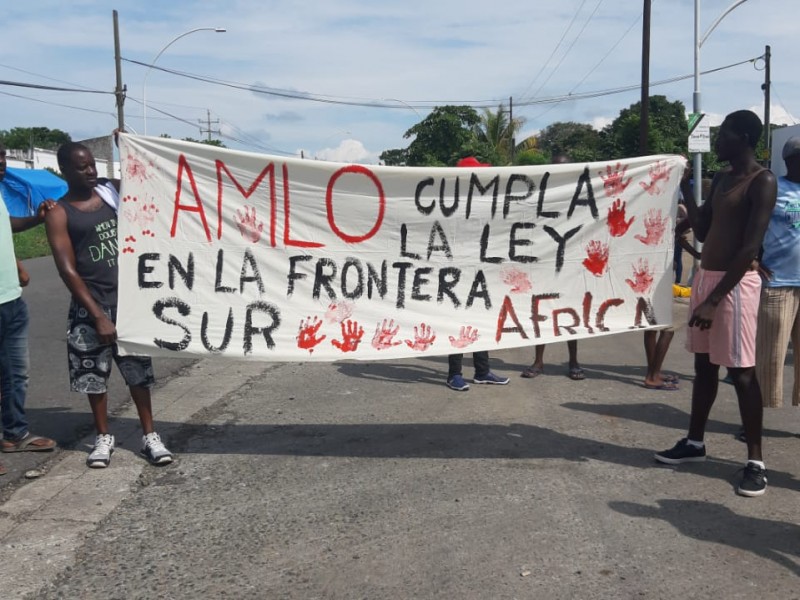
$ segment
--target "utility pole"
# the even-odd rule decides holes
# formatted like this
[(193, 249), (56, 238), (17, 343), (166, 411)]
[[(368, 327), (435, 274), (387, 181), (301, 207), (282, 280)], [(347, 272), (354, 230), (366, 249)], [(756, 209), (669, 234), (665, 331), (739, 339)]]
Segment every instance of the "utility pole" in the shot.
[(648, 145), (649, 133), (649, 74), (650, 52), (651, 7), (651, 0), (644, 0), (643, 13), (642, 57), (641, 89), (640, 112), (639, 151), (640, 155), (645, 155), (649, 153)]
[(510, 140), (510, 152), (509, 152), (511, 164), (515, 163), (514, 162), (515, 156), (515, 138), (514, 133), (513, 110), (513, 97), (509, 96), (509, 126), (511, 135)]
[(122, 85), (121, 63), (120, 44), (118, 20), (118, 14), (117, 10), (113, 10), (113, 20), (114, 42), (115, 57), (116, 79), (116, 84), (115, 91), (117, 111), (118, 123), (117, 127), (121, 131), (125, 131), (124, 122), (124, 113), (123, 108), (125, 97), (126, 87)]
[(770, 119), (771, 97), (770, 93), (771, 81), (770, 69), (771, 55), (771, 49), (768, 44), (765, 48), (765, 81), (762, 85), (762, 90), (764, 90), (764, 124), (765, 132), (764, 137), (766, 152), (765, 159), (769, 162), (771, 158), (771, 140)]
[(212, 139), (212, 133), (217, 135), (221, 135), (221, 131), (212, 129), (212, 123), (218, 125), (219, 125), (220, 121), (219, 119), (212, 120), (210, 116), (210, 109), (207, 109), (207, 117), (206, 121), (198, 120), (198, 122), (202, 124), (205, 122), (207, 126), (206, 129), (200, 128), (200, 134), (207, 133), (207, 140), (210, 142)]

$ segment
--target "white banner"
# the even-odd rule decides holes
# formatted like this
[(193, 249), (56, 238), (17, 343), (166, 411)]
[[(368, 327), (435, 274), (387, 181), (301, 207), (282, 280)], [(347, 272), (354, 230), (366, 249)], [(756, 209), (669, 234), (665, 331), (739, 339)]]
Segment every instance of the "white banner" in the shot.
[(685, 161), (679, 156), (654, 156), (603, 163), (546, 165), (526, 167), (424, 168), (351, 165), (253, 154), (167, 139), (121, 135), (120, 140), (123, 180), (119, 224), (119, 343), (124, 352), (171, 356), (187, 354), (288, 361), (394, 358), (508, 348), (671, 325), (673, 233), (679, 183)]

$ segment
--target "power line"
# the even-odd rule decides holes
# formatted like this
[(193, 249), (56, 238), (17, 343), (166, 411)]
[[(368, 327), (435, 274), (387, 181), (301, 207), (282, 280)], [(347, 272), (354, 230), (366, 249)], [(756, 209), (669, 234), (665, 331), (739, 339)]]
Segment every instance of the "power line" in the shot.
[(70, 88), (49, 86), (24, 82), (20, 82), (4, 80), (0, 80), (0, 85), (4, 85), (51, 91), (73, 92), (80, 93), (105, 94), (114, 94), (114, 92), (108, 91), (85, 89)]
[[(213, 78), (174, 70), (153, 65), (153, 68), (181, 77), (255, 93), (278, 96), (290, 99), (319, 102), (336, 105), (357, 106), (367, 108), (381, 108), (398, 109), (397, 104), (388, 104), (379, 100), (364, 99), (359, 101), (304, 92), (292, 92), (270, 88), (220, 80)], [(587, 99), (622, 93), (640, 88), (640, 82), (617, 88), (579, 93), (571, 93), (514, 103), (519, 106), (559, 103), (569, 100)], [(470, 106), (474, 108), (492, 108), (505, 100), (426, 100), (408, 104), (425, 110), (438, 105), (453, 103)], [(652, 86), (669, 84), (691, 78), (694, 74), (688, 74), (650, 83)], [(707, 74), (753, 62), (758, 57), (701, 72)], [(149, 64), (129, 59), (122, 59), (132, 63), (149, 67)]]
[(545, 62), (539, 70), (533, 80), (528, 85), (525, 90), (520, 96), (520, 97), (524, 98), (530, 89), (541, 75), (554, 56), (572, 27), (584, 5), (585, 5), (586, 0), (582, 0), (580, 5), (574, 14), (568, 26), (567, 26), (558, 42)]
[(88, 112), (112, 116), (112, 117), (116, 118), (116, 114), (109, 111), (104, 111), (58, 103), (51, 102), (26, 96), (0, 91), (0, 94), (7, 96), (18, 98), (34, 102), (55, 106)]
[(569, 54), (572, 49), (585, 30), (591, 20), (594, 16), (604, 0), (598, 0), (598, 2), (593, 10), (584, 23), (583, 26), (571, 43), (555, 67), (548, 76), (532, 96), (531, 99), (535, 98), (558, 70), (563, 62)]

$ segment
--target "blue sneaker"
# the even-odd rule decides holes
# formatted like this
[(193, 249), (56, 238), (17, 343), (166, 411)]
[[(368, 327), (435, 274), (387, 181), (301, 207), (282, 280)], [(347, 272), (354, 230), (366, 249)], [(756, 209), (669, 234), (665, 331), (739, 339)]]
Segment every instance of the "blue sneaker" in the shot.
[(478, 384), (483, 384), (504, 385), (508, 384), (510, 380), (506, 377), (501, 377), (496, 375), (490, 371), (484, 375), (480, 376), (476, 375), (473, 379), (473, 383)]
[(469, 385), (464, 379), (461, 374), (457, 374), (447, 379), (446, 384), (450, 389), (457, 391), (469, 391)]

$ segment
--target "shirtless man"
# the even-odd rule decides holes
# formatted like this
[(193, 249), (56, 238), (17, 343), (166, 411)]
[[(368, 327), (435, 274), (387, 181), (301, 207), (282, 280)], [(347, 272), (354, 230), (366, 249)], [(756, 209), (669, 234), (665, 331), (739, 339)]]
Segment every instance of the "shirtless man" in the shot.
[(755, 148), (763, 128), (760, 119), (750, 111), (736, 111), (726, 117), (719, 130), (715, 150), (720, 160), (729, 162), (730, 166), (715, 177), (708, 202), (699, 207), (695, 204), (686, 175), (681, 183), (689, 220), (697, 238), (704, 243), (700, 268), (694, 280), (690, 307), (691, 315), (687, 332), (687, 349), (695, 354), (695, 375), (688, 435), (670, 449), (655, 454), (656, 461), (668, 464), (705, 461), (704, 433), (709, 414), (717, 394), (719, 366), (727, 367), (733, 381), (746, 436), (748, 457), (737, 492), (750, 497), (763, 495), (768, 482), (761, 447), (763, 409), (761, 392), (755, 374), (755, 338), (761, 283), (760, 274), (750, 266), (757, 256), (776, 201), (777, 186), (774, 175), (755, 161)]

